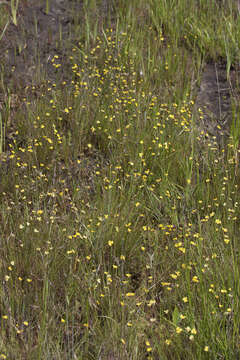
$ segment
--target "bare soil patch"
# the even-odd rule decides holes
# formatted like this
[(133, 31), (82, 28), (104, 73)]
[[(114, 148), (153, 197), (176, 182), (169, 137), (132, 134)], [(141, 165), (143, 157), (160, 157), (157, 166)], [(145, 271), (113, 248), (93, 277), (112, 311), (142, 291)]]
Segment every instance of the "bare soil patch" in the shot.
[(239, 89), (239, 77), (240, 73), (239, 68), (232, 68), (230, 71), (228, 80), (227, 77), (226, 64), (218, 63), (210, 63), (205, 66), (203, 71), (199, 90), (196, 101), (196, 109), (199, 114), (199, 125), (200, 129), (206, 132), (210, 135), (216, 137), (217, 142), (219, 143), (224, 135), (228, 136), (230, 133), (230, 129), (233, 119), (233, 108), (238, 109), (239, 105), (240, 92)]
[(17, 26), (11, 23), (8, 27), (2, 39), (1, 44), (0, 60), (4, 76), (2, 83), (13, 91), (22, 90), (28, 85), (40, 83), (44, 78), (52, 81), (56, 81), (56, 74), (60, 75), (52, 65), (51, 60), (54, 55), (58, 55), (61, 63), (61, 77), (67, 76), (67, 70), (66, 66), (67, 60), (66, 55), (72, 35), (73, 20), (73, 13), (82, 11), (82, 4), (74, 2), (70, 0), (53, 0), (49, 1), (50, 7), (48, 13), (46, 7), (46, 2), (34, 0), (30, 2), (21, 2), (18, 14), (18, 22)]

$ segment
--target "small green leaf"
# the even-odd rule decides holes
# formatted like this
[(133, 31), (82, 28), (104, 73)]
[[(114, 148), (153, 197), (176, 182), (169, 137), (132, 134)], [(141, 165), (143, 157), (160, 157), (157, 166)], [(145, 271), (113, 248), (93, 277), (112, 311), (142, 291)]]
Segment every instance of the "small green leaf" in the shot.
[(175, 306), (172, 316), (172, 321), (175, 326), (177, 326), (179, 324), (180, 318), (180, 314), (178, 308)]

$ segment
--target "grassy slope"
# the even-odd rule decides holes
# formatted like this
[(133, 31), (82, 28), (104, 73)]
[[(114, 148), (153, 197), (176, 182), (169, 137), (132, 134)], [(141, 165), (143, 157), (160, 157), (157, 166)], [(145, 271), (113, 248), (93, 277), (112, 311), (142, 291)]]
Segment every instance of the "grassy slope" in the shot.
[[(2, 359), (223, 359), (235, 359), (239, 354), (239, 209), (238, 130), (233, 128), (232, 135), (224, 149), (203, 139), (195, 128), (193, 83), (199, 79), (205, 59), (226, 59), (228, 71), (232, 63), (239, 61), (239, 22), (229, 3), (221, 8), (209, 1), (184, 0), (180, 1), (134, 0), (126, 4), (120, 0), (115, 3), (114, 13), (106, 22), (95, 23), (102, 7), (95, 1), (85, 2), (85, 21), (76, 22), (76, 32), (81, 34), (69, 54), (69, 68), (73, 78), (66, 84), (51, 84), (40, 99), (26, 99), (26, 114), (17, 113), (14, 140), (2, 150), (10, 149), (10, 158), (2, 157), (1, 193), (1, 285), (0, 300), (1, 329), (0, 346)], [(52, 65), (58, 67), (60, 60), (55, 58)]]

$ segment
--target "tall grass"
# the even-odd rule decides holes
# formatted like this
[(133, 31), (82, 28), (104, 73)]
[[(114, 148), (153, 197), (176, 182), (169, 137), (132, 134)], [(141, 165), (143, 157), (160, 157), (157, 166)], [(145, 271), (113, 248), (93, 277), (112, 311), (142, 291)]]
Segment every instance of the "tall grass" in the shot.
[[(194, 109), (196, 90), (193, 86), (199, 79), (205, 60), (223, 58), (226, 62), (226, 68), (238, 61), (238, 19), (229, 2), (221, 7), (214, 2), (204, 1), (132, 1), (128, 3), (119, 0), (103, 14), (98, 1), (84, 2), (83, 19), (75, 18), (76, 38), (68, 55), (70, 77), (68, 81), (49, 82), (39, 99), (25, 98), (25, 105), (16, 114), (10, 126), (15, 135), (8, 143), (8, 170), (1, 180), (1, 291), (1, 358), (20, 359), (234, 359), (239, 356), (239, 268), (238, 264), (239, 242), (239, 225), (238, 120), (232, 128), (232, 134), (223, 148), (198, 129), (198, 118)], [(61, 56), (55, 55), (51, 65), (61, 72)]]

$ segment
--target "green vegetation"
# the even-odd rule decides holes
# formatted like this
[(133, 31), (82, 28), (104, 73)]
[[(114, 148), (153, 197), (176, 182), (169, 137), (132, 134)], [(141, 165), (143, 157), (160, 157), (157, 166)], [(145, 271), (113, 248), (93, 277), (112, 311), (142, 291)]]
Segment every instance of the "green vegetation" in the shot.
[[(0, 276), (1, 280), (0, 303), (1, 334), (0, 341), (0, 359), (104, 359), (108, 360), (183, 359), (236, 359), (240, 356), (239, 313), (240, 284), (239, 279), (239, 221), (240, 203), (238, 158), (239, 154), (239, 121), (231, 127), (231, 135), (221, 147), (197, 128), (198, 118), (194, 111), (196, 88), (192, 85), (199, 82), (204, 64), (208, 59), (226, 61), (226, 72), (240, 60), (240, 21), (230, 1), (220, 7), (220, 1), (198, 0), (148, 0), (114, 1), (107, 15), (100, 0), (84, 1), (83, 13), (74, 15), (75, 42), (68, 44), (69, 81), (43, 82), (40, 96), (18, 94), (24, 104), (13, 116), (11, 108), (12, 90), (5, 84), (6, 100), (1, 109), (0, 122), (1, 177)], [(51, 59), (55, 71), (61, 71), (61, 58), (57, 55)]]

